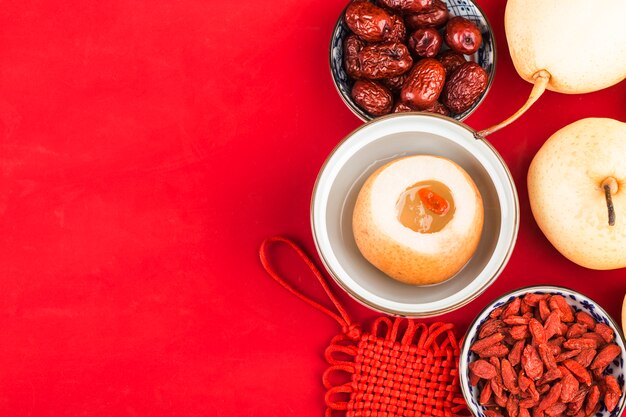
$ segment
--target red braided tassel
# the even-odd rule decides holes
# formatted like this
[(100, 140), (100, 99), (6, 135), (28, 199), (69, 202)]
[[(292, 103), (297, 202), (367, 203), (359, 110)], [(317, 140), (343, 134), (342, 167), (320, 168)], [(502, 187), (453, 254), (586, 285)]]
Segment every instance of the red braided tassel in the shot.
[[(408, 319), (380, 317), (373, 322), (370, 333), (362, 332), (358, 324), (354, 324), (331, 290), (324, 277), (311, 260), (296, 244), (285, 238), (272, 238), (265, 241), (261, 248), (261, 260), (268, 273), (286, 289), (335, 320), (341, 325), (342, 333), (334, 337), (325, 352), (325, 357), (330, 366), (324, 373), (322, 379), (325, 389), (326, 417), (338, 416), (347, 417), (416, 417), (420, 416), (453, 417), (470, 415), (460, 389), (458, 368), (460, 351), (458, 343), (453, 332), (454, 325), (438, 322), (427, 326), (423, 323)], [(288, 284), (270, 265), (267, 254), (268, 245), (274, 242), (282, 242), (293, 248), (313, 272), (336, 309), (336, 313), (300, 293)]]

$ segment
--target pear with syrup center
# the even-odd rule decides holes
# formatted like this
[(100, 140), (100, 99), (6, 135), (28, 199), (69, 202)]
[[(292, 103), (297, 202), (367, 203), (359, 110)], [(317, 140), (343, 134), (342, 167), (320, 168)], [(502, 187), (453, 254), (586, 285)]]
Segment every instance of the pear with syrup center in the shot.
[(415, 155), (394, 160), (377, 169), (366, 181), (359, 193), (353, 214), (353, 232), (357, 246), (367, 260), (387, 275), (401, 282), (418, 285), (435, 284), (451, 278), (465, 265), (475, 252), (480, 239), (484, 218), (482, 198), (477, 188), (467, 173), (455, 163), (445, 158), (425, 155)]
[(510, 53), (514, 66), (521, 77), (534, 85), (528, 101), (514, 114), (503, 122), (479, 132), (479, 135), (486, 136), (508, 125), (516, 120), (537, 101), (546, 89), (567, 94), (578, 94), (598, 91), (618, 83), (626, 77), (626, 0), (507, 0), (505, 12), (505, 31)]
[(588, 118), (573, 123), (558, 131), (548, 139), (533, 159), (528, 172), (528, 189), (531, 208), (537, 224), (551, 243), (567, 258), (580, 265), (591, 269), (606, 270), (626, 267), (626, 123), (606, 118)]

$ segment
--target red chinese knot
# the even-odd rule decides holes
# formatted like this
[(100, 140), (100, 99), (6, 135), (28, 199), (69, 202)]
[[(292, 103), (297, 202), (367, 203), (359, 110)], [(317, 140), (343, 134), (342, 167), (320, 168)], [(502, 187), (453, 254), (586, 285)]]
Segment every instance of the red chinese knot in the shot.
[[(348, 314), (332, 292), (325, 278), (304, 251), (291, 240), (281, 237), (271, 237), (262, 243), (260, 251), (261, 263), (270, 276), (293, 294), (337, 321), (342, 326), (342, 333), (333, 338), (325, 352), (325, 357), (330, 366), (324, 373), (322, 379), (327, 392), (325, 397), (327, 417), (335, 415), (349, 417), (408, 417), (431, 416), (452, 417), (470, 415), (460, 390), (458, 370), (460, 349), (453, 331), (454, 325), (439, 322), (429, 325), (410, 319), (381, 316), (374, 321), (370, 332), (361, 331), (360, 326), (352, 322)], [(285, 243), (295, 251), (311, 270), (336, 308), (336, 313), (300, 293), (284, 280), (271, 265), (268, 259), (268, 247), (275, 242)]]

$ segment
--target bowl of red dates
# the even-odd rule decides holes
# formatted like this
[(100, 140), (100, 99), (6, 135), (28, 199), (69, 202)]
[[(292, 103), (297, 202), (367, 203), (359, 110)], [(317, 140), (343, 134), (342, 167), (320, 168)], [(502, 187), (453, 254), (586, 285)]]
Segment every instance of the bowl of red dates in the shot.
[(495, 73), (496, 47), (490, 24), (481, 9), (472, 0), (352, 0), (342, 12), (334, 28), (330, 48), (330, 64), (332, 78), (341, 97), (354, 114), (365, 121), (390, 113), (422, 111), (438, 113), (461, 121), (468, 117), (480, 104), (489, 90)]
[(470, 326), (462, 345), (459, 369), (462, 391), (472, 414), (477, 417), (577, 416), (618, 417), (623, 413), (625, 402), (624, 360), (626, 356), (624, 337), (614, 321), (596, 302), (573, 290), (562, 287), (544, 285), (522, 288), (508, 293), (494, 301), (483, 310)]

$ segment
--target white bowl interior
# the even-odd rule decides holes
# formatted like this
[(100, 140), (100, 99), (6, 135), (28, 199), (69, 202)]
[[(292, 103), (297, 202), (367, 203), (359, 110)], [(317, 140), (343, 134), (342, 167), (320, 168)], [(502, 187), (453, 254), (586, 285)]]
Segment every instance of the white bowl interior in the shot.
[(468, 364), (479, 357), (475, 354), (469, 351), (469, 347), (477, 340), (478, 329), (494, 309), (503, 305), (517, 297), (522, 296), (528, 292), (537, 293), (558, 294), (564, 296), (570, 305), (572, 305), (575, 311), (584, 311), (588, 313), (598, 321), (611, 327), (615, 334), (615, 343), (620, 346), (622, 352), (607, 369), (606, 373), (615, 376), (623, 393), (614, 411), (610, 414), (603, 405), (596, 417), (616, 417), (621, 415), (626, 403), (626, 389), (624, 377), (624, 359), (626, 359), (626, 348), (621, 330), (607, 313), (594, 301), (579, 293), (563, 287), (544, 285), (522, 288), (508, 293), (490, 303), (476, 318), (468, 330), (464, 340), (460, 356), (460, 382), (463, 393), (469, 408), (473, 415), (479, 417), (484, 417), (484, 409), (479, 403), (479, 390), (469, 385)]
[[(485, 141), (475, 139), (469, 129), (451, 119), (424, 113), (408, 113), (380, 118), (358, 129), (346, 138), (332, 153), (319, 175), (312, 202), (312, 227), (318, 250), (328, 270), (338, 283), (354, 297), (371, 308), (393, 314), (412, 316), (423, 316), (439, 314), (464, 305), (480, 294), (497, 276), (508, 260), (516, 237), (518, 224), (518, 200), (511, 177), (499, 156)], [(381, 165), (395, 158), (414, 154), (426, 154), (447, 157), (463, 167), (474, 180), (482, 196), (485, 209), (485, 221), (480, 243), (476, 253), (463, 269), (452, 278), (440, 284), (428, 286), (412, 286), (393, 280), (369, 263), (359, 252), (352, 233), (352, 215), (357, 195), (368, 176)]]

